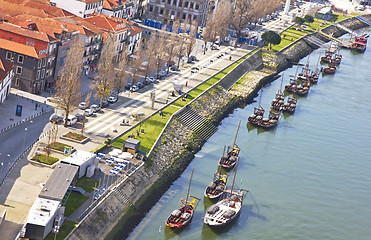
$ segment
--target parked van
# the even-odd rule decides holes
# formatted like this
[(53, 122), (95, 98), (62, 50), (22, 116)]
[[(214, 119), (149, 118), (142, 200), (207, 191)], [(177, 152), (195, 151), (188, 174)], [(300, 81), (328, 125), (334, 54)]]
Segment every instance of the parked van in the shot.
[(75, 116), (71, 115), (69, 116), (68, 117), (67, 122), (67, 126), (69, 126), (73, 125), (77, 122), (77, 118)]
[(91, 105), (90, 109), (94, 112), (99, 112), (100, 110), (100, 109), (99, 105), (95, 104), (94, 104), (92, 105)]

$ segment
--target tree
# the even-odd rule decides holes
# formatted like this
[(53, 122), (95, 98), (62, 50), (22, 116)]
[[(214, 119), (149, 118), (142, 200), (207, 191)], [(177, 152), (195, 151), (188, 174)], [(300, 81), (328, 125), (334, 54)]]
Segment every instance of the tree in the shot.
[(179, 36), (178, 39), (175, 50), (175, 54), (177, 58), (177, 69), (179, 69), (180, 61), (186, 52), (186, 46), (187, 48), (186, 42), (186, 38), (183, 36)]
[(154, 61), (154, 65), (156, 69), (156, 76), (158, 76), (160, 70), (164, 63), (164, 61), (166, 54), (166, 43), (165, 41), (166, 37), (167, 36), (160, 32), (156, 37), (155, 44), (156, 44), (156, 48), (154, 50), (154, 54), (155, 58)]
[(233, 14), (231, 16), (231, 22), (230, 22), (232, 29), (236, 30), (237, 36), (237, 41), (240, 37), (242, 32), (254, 18), (254, 8), (255, 4), (254, 4), (249, 0), (236, 0), (234, 4), (233, 10)]
[(136, 54), (134, 55), (132, 55), (130, 67), (131, 83), (131, 91), (132, 89), (132, 88), (135, 84), (140, 78), (141, 76), (140, 74), (143, 61), (142, 54), (142, 47), (141, 44)]
[[(126, 50), (123, 50), (120, 56), (118, 67), (116, 70), (116, 73), (115, 86), (118, 92), (120, 92), (125, 86), (127, 82), (129, 75), (128, 68), (129, 70), (129, 62), (128, 55)], [(126, 49), (125, 47), (124, 45), (124, 49)]]
[(262, 40), (268, 43), (269, 43), (269, 49), (271, 49), (271, 44), (278, 45), (279, 43), (280, 45), (281, 39), (280, 35), (273, 31), (267, 31), (263, 33), (261, 37), (262, 37)]
[(190, 31), (188, 37), (186, 39), (186, 54), (189, 61), (190, 57), (190, 56), (195, 47), (197, 39), (196, 40), (196, 35), (198, 27), (197, 25), (192, 25), (190, 29)]
[(67, 120), (70, 113), (77, 107), (80, 94), (80, 86), (83, 56), (84, 49), (81, 41), (76, 37), (73, 41), (72, 46), (67, 54), (61, 76), (57, 79), (56, 84), (56, 89), (55, 98), (59, 100), (57, 104), (64, 112), (64, 126), (67, 127)]
[(103, 46), (101, 55), (99, 61), (97, 71), (98, 69), (98, 76), (96, 77), (91, 85), (92, 90), (95, 90), (95, 96), (100, 99), (100, 103), (102, 104), (104, 100), (108, 97), (111, 92), (114, 85), (114, 76), (115, 56), (115, 52), (114, 38), (113, 34), (109, 34)]
[(295, 16), (294, 22), (300, 27), (305, 21), (303, 18), (297, 16), (296, 18)]
[(166, 55), (167, 65), (167, 73), (169, 72), (170, 64), (171, 66), (173, 62), (172, 60), (175, 54), (175, 51), (178, 39), (178, 30), (180, 27), (180, 23), (178, 19), (173, 23), (173, 32), (168, 34), (170, 35), (169, 36), (166, 41), (167, 51), (166, 50), (167, 56)]
[(314, 18), (310, 15), (305, 15), (304, 19), (305, 21), (305, 22), (309, 23), (309, 24), (314, 22)]
[(146, 64), (144, 64), (144, 68), (145, 78), (147, 78), (148, 74), (154, 69), (155, 65), (155, 60), (156, 54), (155, 56), (156, 42), (156, 37), (152, 35), (147, 42), (144, 52), (144, 56), (146, 60)]

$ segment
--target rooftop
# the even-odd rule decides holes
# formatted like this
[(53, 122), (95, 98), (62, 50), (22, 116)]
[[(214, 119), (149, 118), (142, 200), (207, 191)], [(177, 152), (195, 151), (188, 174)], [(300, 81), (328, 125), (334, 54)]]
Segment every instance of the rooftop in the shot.
[(43, 53), (44, 54), (38, 54), (37, 50), (33, 47), (26, 45), (3, 39), (0, 38), (0, 48), (6, 50), (18, 53), (31, 57), (39, 59), (40, 58), (46, 57), (47, 55)]
[(37, 39), (46, 42), (51, 42), (56, 40), (56, 39), (49, 36), (46, 33), (37, 31), (30, 30), (10, 23), (5, 23), (0, 23), (0, 29), (6, 31), (14, 33), (20, 35), (30, 38)]
[(53, 200), (62, 201), (62, 200), (78, 171), (78, 167), (76, 166), (71, 165), (62, 163), (59, 163), (55, 168), (52, 173), (39, 195), (40, 198), (44, 198)]
[(105, 31), (109, 31), (114, 33), (128, 30), (127, 23), (120, 18), (118, 18), (102, 15), (104, 14), (100, 14), (98, 15), (94, 15), (87, 18), (85, 18), (85, 20), (99, 28)]
[(96, 156), (97, 155), (93, 153), (80, 150), (76, 150), (76, 151), (66, 158), (61, 161), (61, 162), (71, 164), (76, 166), (80, 166), (84, 164), (87, 160), (88, 161)]
[(37, 198), (34, 203), (29, 212), (27, 223), (34, 224), (40, 226), (46, 226), (46, 225), (51, 219), (55, 214), (58, 209), (60, 202), (58, 201), (47, 199), (41, 198)]

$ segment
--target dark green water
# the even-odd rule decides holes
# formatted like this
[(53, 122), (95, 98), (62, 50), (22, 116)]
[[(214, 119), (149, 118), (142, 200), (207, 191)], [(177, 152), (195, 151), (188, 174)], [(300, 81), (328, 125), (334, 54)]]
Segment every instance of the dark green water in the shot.
[[(246, 125), (247, 119), (253, 110), (254, 103), (236, 111), (223, 121), (219, 129), (203, 147), (181, 177), (170, 188), (130, 235), (129, 239), (293, 239), (344, 239), (371, 240), (371, 107), (370, 103), (371, 85), (371, 47), (369, 42), (369, 49), (363, 54), (353, 53), (347, 50), (340, 50), (343, 57), (341, 65), (335, 75), (321, 76), (317, 85), (312, 87), (307, 97), (299, 98), (295, 115), (282, 117), (276, 129), (272, 131), (247, 130)], [(217, 168), (217, 162), (223, 151), (224, 146), (232, 143), (239, 120), (243, 120), (237, 141), (242, 150), (241, 159), (236, 181), (240, 187), (247, 188), (250, 192), (245, 199), (240, 217), (226, 228), (217, 231), (203, 225), (204, 209), (212, 204), (203, 198), (203, 192)], [(164, 223), (168, 215), (178, 206), (180, 198), (185, 197), (192, 167), (194, 172), (191, 190), (192, 195), (198, 196), (202, 199), (197, 208), (191, 223), (181, 231), (174, 231), (166, 228)], [(261, 105), (267, 109), (280, 85), (280, 78), (264, 88)], [(319, 55), (323, 53), (328, 46), (324, 46), (310, 55), (310, 65), (314, 69)], [(285, 70), (284, 86), (288, 81), (288, 76), (295, 73), (296, 67)]]

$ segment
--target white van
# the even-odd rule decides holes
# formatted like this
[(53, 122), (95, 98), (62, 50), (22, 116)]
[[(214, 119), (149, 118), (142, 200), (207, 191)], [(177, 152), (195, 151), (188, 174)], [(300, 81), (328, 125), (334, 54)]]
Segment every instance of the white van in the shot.
[(77, 122), (77, 118), (75, 116), (71, 115), (69, 115), (67, 121), (67, 126), (69, 126), (73, 125)]

